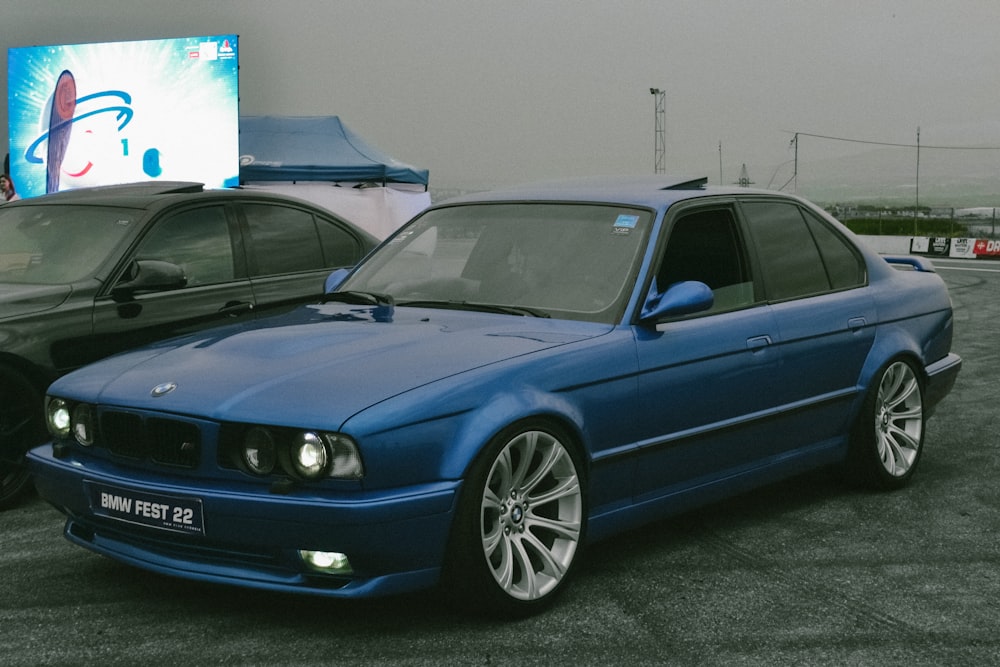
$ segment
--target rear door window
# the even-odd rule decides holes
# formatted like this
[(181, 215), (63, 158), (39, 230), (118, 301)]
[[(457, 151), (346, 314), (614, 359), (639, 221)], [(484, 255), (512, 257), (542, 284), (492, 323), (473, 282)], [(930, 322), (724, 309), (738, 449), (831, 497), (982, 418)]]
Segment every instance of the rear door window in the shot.
[(865, 274), (863, 261), (842, 237), (823, 221), (807, 213), (794, 203), (773, 201), (742, 201), (742, 209), (750, 228), (760, 265), (760, 271), (769, 301), (779, 301), (813, 295), (864, 284)]
[(242, 208), (251, 240), (251, 277), (268, 276), (322, 269), (326, 266), (319, 234), (312, 214), (304, 210), (269, 204), (244, 204)]

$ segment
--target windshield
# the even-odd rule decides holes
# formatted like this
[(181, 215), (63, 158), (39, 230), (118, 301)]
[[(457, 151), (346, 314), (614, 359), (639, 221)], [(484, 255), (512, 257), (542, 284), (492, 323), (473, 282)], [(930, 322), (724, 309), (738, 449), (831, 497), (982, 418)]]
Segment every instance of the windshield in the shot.
[(0, 282), (31, 284), (66, 284), (92, 275), (133, 227), (136, 211), (101, 207), (52, 205), (48, 206), (20, 206), (0, 207)]
[(446, 307), (504, 306), (546, 316), (610, 323), (620, 320), (632, 286), (652, 217), (648, 210), (602, 205), (550, 203), (503, 203), (452, 206), (428, 211), (373, 255), (340, 289), (390, 295), (398, 306), (412, 305)]

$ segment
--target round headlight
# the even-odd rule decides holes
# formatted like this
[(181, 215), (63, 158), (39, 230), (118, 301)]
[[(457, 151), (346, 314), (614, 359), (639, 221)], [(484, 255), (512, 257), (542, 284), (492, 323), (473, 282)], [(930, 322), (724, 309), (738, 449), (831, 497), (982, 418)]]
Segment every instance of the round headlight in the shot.
[(321, 437), (315, 433), (306, 432), (298, 435), (295, 439), (292, 446), (292, 463), (297, 473), (308, 479), (316, 479), (326, 474), (329, 458), (329, 453), (326, 445)]
[(270, 431), (257, 427), (248, 430), (244, 439), (242, 454), (243, 462), (250, 471), (257, 474), (268, 474), (273, 471), (277, 460), (277, 450), (273, 436)]
[(84, 404), (80, 404), (75, 407), (72, 416), (72, 431), (77, 442), (84, 446), (89, 446), (93, 445), (95, 437), (95, 428), (93, 412), (91, 406)]
[(65, 438), (70, 434), (71, 416), (69, 405), (64, 399), (52, 398), (47, 401), (46, 408), (46, 420), (49, 431), (54, 437), (61, 438)]

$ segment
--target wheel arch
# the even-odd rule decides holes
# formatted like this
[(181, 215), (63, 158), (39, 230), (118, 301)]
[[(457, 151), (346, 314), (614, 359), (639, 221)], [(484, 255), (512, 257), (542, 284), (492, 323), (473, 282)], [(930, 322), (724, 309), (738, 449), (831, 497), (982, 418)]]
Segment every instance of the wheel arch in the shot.
[(483, 452), (498, 435), (515, 425), (537, 423), (550, 425), (565, 432), (571, 440), (565, 445), (573, 450), (583, 467), (580, 473), (586, 481), (593, 461), (586, 440), (582, 409), (558, 395), (533, 390), (521, 392), (506, 392), (483, 401), (479, 408), (466, 414), (454, 437), (452, 444), (445, 452), (441, 464), (442, 479), (457, 479), (464, 478)]
[(916, 370), (922, 385), (926, 385), (927, 379), (925, 356), (918, 341), (911, 335), (898, 326), (877, 333), (873, 345), (863, 366), (858, 381), (858, 385), (862, 390), (862, 396), (871, 388), (880, 371), (893, 361), (904, 359), (910, 361)]

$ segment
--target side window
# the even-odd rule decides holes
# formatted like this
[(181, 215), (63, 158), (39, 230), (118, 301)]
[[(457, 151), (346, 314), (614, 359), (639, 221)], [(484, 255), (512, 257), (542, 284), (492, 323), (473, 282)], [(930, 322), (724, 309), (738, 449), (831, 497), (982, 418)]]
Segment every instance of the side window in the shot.
[(325, 268), (331, 268), (350, 267), (358, 263), (361, 258), (361, 246), (355, 237), (342, 227), (333, 222), (317, 217), (316, 222), (322, 248)]
[(704, 283), (712, 289), (714, 297), (713, 312), (744, 307), (755, 302), (752, 278), (749, 273), (745, 250), (732, 212), (725, 208), (715, 208), (681, 215), (673, 224), (656, 277), (658, 289), (662, 291), (677, 282), (694, 280)]
[(251, 240), (252, 255), (255, 259), (255, 268), (250, 273), (255, 276), (275, 275), (324, 269), (324, 260), (319, 237), (313, 217), (310, 213), (299, 209), (267, 204), (244, 204), (243, 208)]
[(141, 242), (136, 255), (136, 259), (153, 259), (171, 262), (183, 268), (187, 277), (189, 287), (206, 284), (230, 281), (235, 279), (233, 247), (224, 207), (212, 206), (187, 210), (158, 221)]
[(768, 298), (776, 301), (825, 292), (832, 289), (818, 248), (798, 206), (789, 203), (760, 201), (743, 203), (743, 210), (747, 218), (760, 261), (760, 268)]
[(761, 270), (769, 300), (782, 300), (864, 285), (866, 278), (864, 261), (851, 246), (826, 223), (794, 204), (779, 202), (744, 202), (743, 207), (753, 235), (761, 262)]

